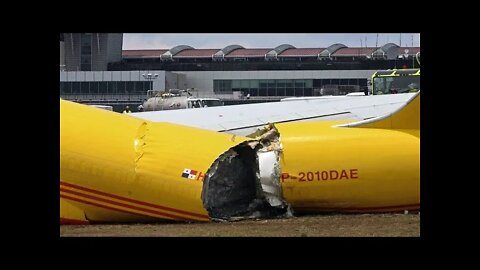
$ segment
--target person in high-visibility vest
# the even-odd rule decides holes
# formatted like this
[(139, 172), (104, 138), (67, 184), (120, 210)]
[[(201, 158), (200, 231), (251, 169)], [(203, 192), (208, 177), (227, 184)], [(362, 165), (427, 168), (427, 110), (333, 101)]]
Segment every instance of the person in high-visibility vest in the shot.
[(124, 109), (123, 114), (131, 113), (131, 109), (130, 111), (128, 104), (125, 108), (125, 111)]

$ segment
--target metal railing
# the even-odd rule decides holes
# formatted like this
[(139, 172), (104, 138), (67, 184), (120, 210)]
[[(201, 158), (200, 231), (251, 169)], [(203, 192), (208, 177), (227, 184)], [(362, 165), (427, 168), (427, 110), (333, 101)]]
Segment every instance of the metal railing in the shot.
[(147, 94), (143, 92), (139, 93), (111, 94), (87, 94), (83, 93), (75, 94), (61, 94), (60, 97), (66, 100), (70, 100), (91, 101), (142, 101), (147, 98)]

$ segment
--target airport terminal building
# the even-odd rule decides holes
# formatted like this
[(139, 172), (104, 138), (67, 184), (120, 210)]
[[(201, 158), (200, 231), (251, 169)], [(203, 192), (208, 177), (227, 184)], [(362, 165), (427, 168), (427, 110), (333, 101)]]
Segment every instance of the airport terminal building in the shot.
[(297, 48), (288, 44), (282, 44), (274, 48), (245, 48), (240, 45), (230, 45), (223, 48), (205, 49), (196, 49), (187, 45), (180, 45), (169, 49), (147, 50), (122, 50), (122, 34), (66, 33), (60, 35), (60, 96), (65, 99), (96, 103), (139, 103), (146, 98), (148, 90), (193, 89), (196, 95), (206, 97), (218, 97), (224, 99), (240, 99), (248, 95), (253, 100), (277, 100), (284, 97), (300, 96), (341, 95), (351, 92), (362, 91), (368, 86), (368, 80), (375, 71), (382, 69), (405, 68), (419, 68), (416, 58), (420, 56), (420, 47), (402, 47), (391, 42), (378, 47), (348, 47), (342, 44), (334, 44), (325, 48)]

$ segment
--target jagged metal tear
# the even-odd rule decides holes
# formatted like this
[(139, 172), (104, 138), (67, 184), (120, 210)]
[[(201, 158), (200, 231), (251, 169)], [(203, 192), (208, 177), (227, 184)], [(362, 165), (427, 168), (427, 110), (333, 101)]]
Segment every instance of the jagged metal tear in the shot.
[(292, 213), (290, 206), (283, 200), (280, 182), (280, 167), (279, 156), (281, 152), (281, 145), (278, 132), (273, 126), (264, 132), (258, 140), (245, 142), (230, 149), (217, 158), (207, 172), (203, 183), (202, 198), (203, 204), (212, 220), (235, 220), (251, 218), (291, 217)]

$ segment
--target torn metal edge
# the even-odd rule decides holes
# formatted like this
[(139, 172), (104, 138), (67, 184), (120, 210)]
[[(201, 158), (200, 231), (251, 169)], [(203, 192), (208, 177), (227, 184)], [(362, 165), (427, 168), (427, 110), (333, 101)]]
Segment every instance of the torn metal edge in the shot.
[[(219, 156), (212, 164), (206, 173), (201, 196), (204, 207), (208, 210), (211, 221), (235, 221), (243, 219), (258, 218), (293, 217), (293, 212), (289, 204), (283, 198), (282, 188), (280, 182), (281, 171), (280, 164), (280, 155), (282, 152), (282, 145), (280, 141), (280, 134), (274, 125), (268, 125), (257, 133), (259, 136), (253, 140), (243, 142), (229, 149)], [(248, 147), (255, 151), (255, 162), (251, 163), (255, 172), (255, 193), (254, 198), (248, 206), (239, 206), (238, 212), (243, 214), (240, 216), (217, 216), (217, 210), (213, 211), (209, 203), (210, 187), (210, 180), (216, 175), (219, 166), (229, 166), (233, 158), (238, 157), (237, 150), (243, 147)], [(229, 190), (223, 194), (226, 196), (231, 196), (234, 186), (225, 187)], [(225, 188), (224, 184), (221, 188)]]

